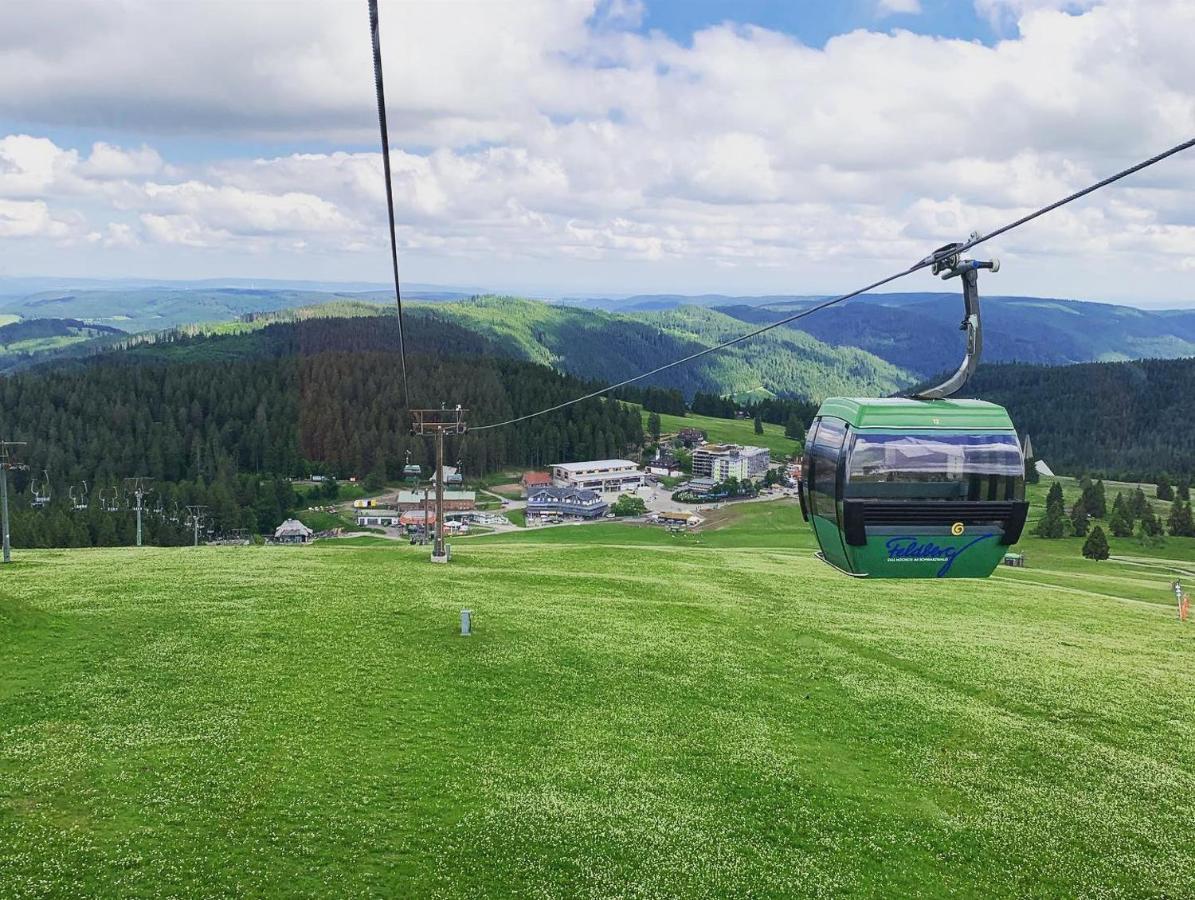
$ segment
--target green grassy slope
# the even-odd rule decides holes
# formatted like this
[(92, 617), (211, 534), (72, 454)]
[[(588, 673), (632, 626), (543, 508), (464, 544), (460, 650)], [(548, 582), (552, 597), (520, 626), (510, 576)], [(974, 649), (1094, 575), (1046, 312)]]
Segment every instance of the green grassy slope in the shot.
[[(768, 447), (774, 460), (790, 458), (800, 447), (800, 443), (786, 437), (782, 426), (764, 422), (764, 435), (755, 435), (753, 419), (724, 419), (698, 415), (690, 413), (683, 417), (664, 414), (660, 415), (662, 433), (674, 432), (685, 427), (697, 428), (705, 431), (709, 440), (718, 443), (732, 443)], [(649, 413), (644, 410), (643, 417), (645, 430)]]
[[(0, 871), (6, 894), (383, 894), (404, 896), (1085, 895), (1184, 895), (1194, 881), (1195, 695), (1189, 688), (1193, 634), (1161, 603), (1124, 602), (1114, 581), (1101, 593), (1043, 586), (1033, 569), (982, 582), (856, 582), (818, 563), (792, 503), (741, 508), (737, 521), (695, 536), (607, 524), (460, 541), (451, 566), (434, 566), (407, 544), (28, 552), (0, 574)], [(475, 610), (475, 637), (454, 634), (463, 606)], [(1078, 560), (1073, 571), (1104, 571)]]

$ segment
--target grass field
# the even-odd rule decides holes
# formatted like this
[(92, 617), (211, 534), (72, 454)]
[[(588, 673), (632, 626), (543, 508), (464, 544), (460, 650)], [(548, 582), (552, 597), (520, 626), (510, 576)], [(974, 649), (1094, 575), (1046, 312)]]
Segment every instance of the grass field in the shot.
[[(755, 435), (753, 420), (725, 419), (690, 414), (682, 417), (665, 414), (660, 415), (662, 432), (673, 433), (684, 427), (698, 428), (706, 432), (708, 440), (715, 443), (732, 443), (768, 447), (775, 461), (787, 460), (800, 448), (800, 443), (784, 436), (784, 427), (770, 423), (764, 423), (764, 435)], [(645, 429), (649, 414), (641, 410)]]
[[(429, 564), (424, 549), (369, 538), (307, 546), (20, 552), (0, 576), (0, 891), (3, 896), (292, 894), (426, 896), (1185, 896), (1195, 882), (1195, 627), (1175, 621), (1165, 571), (1081, 560), (1074, 542), (1026, 541), (1031, 567), (979, 582), (856, 582), (817, 563), (795, 505), (776, 501), (721, 510), (705, 532), (683, 535), (615, 523), (488, 536), (458, 543), (451, 566)], [(1195, 568), (1195, 541), (1170, 539), (1165, 552)], [(456, 636), (460, 608), (474, 610), (475, 636)], [(1132, 542), (1114, 543), (1114, 554), (1142, 556)]]

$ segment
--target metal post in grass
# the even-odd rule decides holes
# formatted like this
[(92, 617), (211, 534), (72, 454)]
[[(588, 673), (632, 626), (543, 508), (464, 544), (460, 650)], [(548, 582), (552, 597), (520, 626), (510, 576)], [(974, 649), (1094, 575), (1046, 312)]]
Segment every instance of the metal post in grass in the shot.
[(2, 563), (11, 563), (11, 545), (7, 482), (7, 473), (9, 469), (18, 467), (10, 460), (10, 448), (24, 446), (25, 442), (0, 441), (0, 526), (2, 550)]

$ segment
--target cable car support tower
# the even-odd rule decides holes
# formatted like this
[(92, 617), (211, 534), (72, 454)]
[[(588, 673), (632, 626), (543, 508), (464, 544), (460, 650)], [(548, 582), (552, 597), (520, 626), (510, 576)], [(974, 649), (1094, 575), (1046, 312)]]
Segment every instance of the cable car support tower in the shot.
[[(414, 434), (422, 436), (434, 436), (436, 441), (435, 495), (435, 531), (431, 561), (439, 563), (448, 563), (450, 555), (444, 541), (444, 440), (445, 434), (464, 434), (466, 430), (465, 411), (459, 404), (455, 409), (419, 409), (411, 410)], [(426, 534), (427, 524), (425, 512), (424, 527)]]

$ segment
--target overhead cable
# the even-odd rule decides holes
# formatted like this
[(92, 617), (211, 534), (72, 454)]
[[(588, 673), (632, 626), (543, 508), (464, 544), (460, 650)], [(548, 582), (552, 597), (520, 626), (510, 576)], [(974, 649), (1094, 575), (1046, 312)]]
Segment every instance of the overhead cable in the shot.
[(378, 4), (376, 0), (368, 0), (377, 102), (388, 217), (391, 257), (399, 330), (399, 347), (405, 403), (406, 407), (410, 408), (410, 396), (405, 349), (405, 334), (398, 260), (393, 192), (391, 176), (390, 155), (380, 44)]

